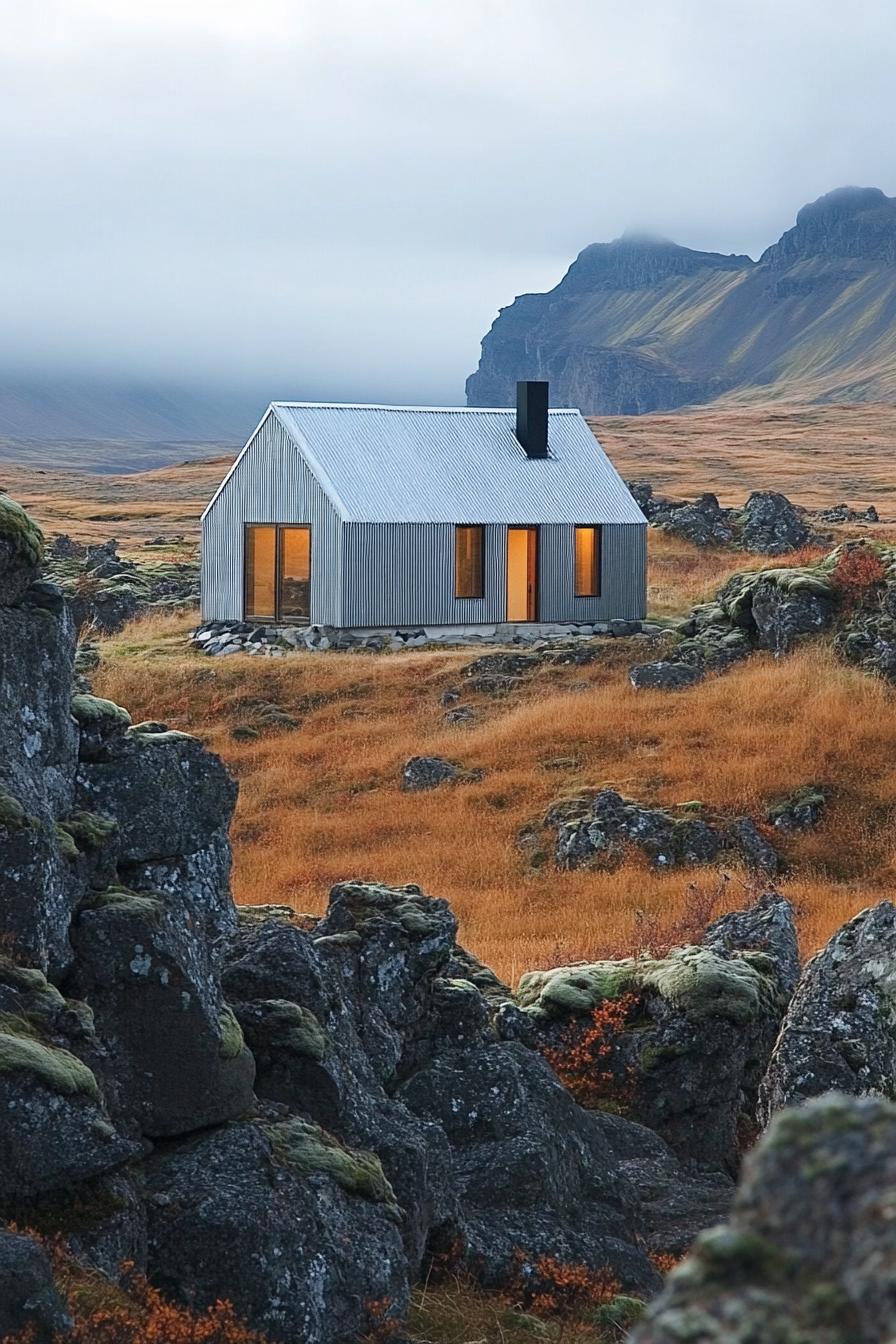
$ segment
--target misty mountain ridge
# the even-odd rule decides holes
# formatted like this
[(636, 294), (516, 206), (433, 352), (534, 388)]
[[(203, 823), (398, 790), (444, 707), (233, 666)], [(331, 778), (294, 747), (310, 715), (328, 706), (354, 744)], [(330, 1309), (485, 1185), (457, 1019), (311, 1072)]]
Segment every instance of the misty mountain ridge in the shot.
[(479, 369), (466, 381), (468, 405), (510, 405), (518, 377), (549, 379), (553, 404), (577, 407), (587, 414), (641, 414), (720, 400), (731, 403), (768, 400), (869, 402), (896, 400), (896, 201), (875, 188), (845, 187), (829, 193), (799, 210), (795, 225), (755, 261), (748, 256), (698, 251), (640, 232), (585, 247), (552, 292), (522, 295), (501, 311), (483, 342)]

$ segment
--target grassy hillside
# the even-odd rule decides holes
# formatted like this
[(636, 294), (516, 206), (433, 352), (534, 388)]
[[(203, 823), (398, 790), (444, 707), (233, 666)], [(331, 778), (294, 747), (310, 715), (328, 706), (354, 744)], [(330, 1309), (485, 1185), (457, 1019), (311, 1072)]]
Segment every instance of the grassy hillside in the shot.
[[(354, 876), (415, 883), (450, 899), (460, 917), (463, 937), (479, 955), (512, 980), (524, 969), (679, 939), (710, 909), (742, 904), (752, 881), (732, 866), (720, 881), (712, 871), (656, 873), (633, 857), (614, 873), (534, 871), (516, 837), (557, 798), (608, 784), (644, 802), (665, 804), (700, 799), (707, 807), (758, 814), (772, 801), (804, 785), (824, 785), (832, 800), (820, 829), (784, 841), (789, 870), (782, 887), (798, 903), (803, 948), (810, 952), (850, 914), (891, 891), (896, 861), (892, 843), (896, 789), (889, 762), (896, 747), (896, 703), (889, 688), (835, 662), (825, 646), (815, 646), (778, 663), (763, 655), (678, 696), (632, 691), (626, 673), (633, 649), (625, 642), (610, 643), (595, 665), (546, 669), (504, 700), (465, 692), (478, 717), (471, 727), (447, 727), (439, 699), (444, 690), (463, 687), (470, 650), (372, 656), (292, 655), (282, 660), (206, 659), (183, 648), (187, 622), (154, 619), (107, 642), (95, 689), (146, 716), (197, 732), (225, 757), (241, 782), (234, 832), (236, 897), (243, 902), (281, 901), (319, 913), (331, 883)], [(483, 772), (481, 780), (430, 793), (410, 794), (400, 789), (400, 766), (412, 754), (432, 752)], [(666, 572), (667, 606), (676, 590), (673, 571), (684, 546), (658, 545), (653, 578)], [(272, 705), (294, 718), (295, 728), (267, 727), (263, 707)], [(235, 740), (241, 724), (261, 729), (255, 741)], [(688, 572), (687, 591), (700, 589)]]

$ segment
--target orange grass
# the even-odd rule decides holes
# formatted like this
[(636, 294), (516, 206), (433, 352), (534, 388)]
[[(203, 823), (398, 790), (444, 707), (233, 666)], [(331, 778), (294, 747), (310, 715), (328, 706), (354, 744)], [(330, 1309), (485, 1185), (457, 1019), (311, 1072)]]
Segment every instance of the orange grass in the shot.
[[(472, 728), (447, 727), (438, 696), (449, 687), (462, 688), (471, 651), (413, 651), (392, 655), (292, 654), (282, 659), (207, 658), (183, 648), (184, 618), (158, 617), (106, 642), (94, 689), (129, 707), (135, 719), (154, 718), (196, 732), (226, 759), (241, 783), (234, 828), (234, 893), (238, 902), (284, 902), (311, 912), (323, 911), (331, 884), (351, 877), (418, 883), (431, 894), (448, 898), (460, 920), (462, 939), (481, 957), (512, 982), (527, 968), (637, 949), (646, 926), (657, 937), (685, 922), (688, 881), (713, 882), (706, 870), (657, 873), (632, 860), (614, 873), (533, 871), (515, 841), (519, 831), (561, 795), (607, 783), (644, 802), (666, 804), (698, 799), (711, 808), (757, 814), (772, 800), (802, 785), (824, 785), (832, 799), (818, 830), (779, 841), (791, 868), (781, 886), (798, 903), (803, 949), (811, 952), (850, 914), (891, 893), (896, 862), (893, 823), (896, 806), (896, 701), (888, 687), (838, 663), (824, 645), (808, 647), (780, 662), (761, 655), (684, 693), (633, 692), (625, 673), (634, 651), (630, 641), (608, 641), (601, 663), (545, 670), (507, 701), (464, 693), (480, 717)], [(484, 771), (482, 780), (414, 795), (399, 788), (400, 766), (411, 754), (439, 753)], [(302, 721), (297, 731), (265, 733), (258, 741), (234, 742), (232, 727), (252, 720), (253, 700), (276, 703)], [(743, 904), (749, 894), (746, 874), (733, 872), (719, 907)]]

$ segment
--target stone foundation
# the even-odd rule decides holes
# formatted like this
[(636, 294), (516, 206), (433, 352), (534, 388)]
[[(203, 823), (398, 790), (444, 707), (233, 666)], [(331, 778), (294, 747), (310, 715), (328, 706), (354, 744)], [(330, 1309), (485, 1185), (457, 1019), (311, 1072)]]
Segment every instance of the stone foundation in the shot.
[(209, 655), (221, 656), (240, 652), (280, 657), (291, 651), (359, 650), (390, 651), (435, 645), (529, 645), (538, 641), (600, 635), (627, 636), (643, 633), (660, 633), (662, 627), (639, 621), (613, 620), (607, 623), (581, 624), (534, 623), (506, 623), (463, 626), (455, 625), (341, 629), (326, 625), (282, 626), (235, 622), (212, 621), (200, 626), (191, 636), (191, 643)]

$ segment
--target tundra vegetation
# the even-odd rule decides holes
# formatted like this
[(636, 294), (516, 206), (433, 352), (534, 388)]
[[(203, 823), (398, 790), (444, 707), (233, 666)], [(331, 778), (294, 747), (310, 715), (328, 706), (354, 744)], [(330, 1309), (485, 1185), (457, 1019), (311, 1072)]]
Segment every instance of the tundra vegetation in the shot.
[[(708, 1342), (758, 1337), (872, 1342), (890, 1329), (876, 1267), (887, 1250), (892, 1109), (861, 1094), (891, 1094), (896, 1055), (888, 968), (896, 951), (892, 842), (896, 722), (889, 679), (846, 655), (844, 632), (851, 621), (873, 642), (884, 631), (892, 557), (889, 525), (834, 523), (831, 543), (768, 559), (651, 530), (652, 610), (672, 625), (727, 591), (739, 619), (767, 586), (830, 601), (832, 621), (779, 649), (760, 647), (681, 693), (633, 689), (628, 668), (655, 647), (673, 650), (701, 633), (597, 641), (594, 657), (528, 655), (498, 671), (469, 649), (208, 659), (188, 647), (191, 612), (157, 610), (75, 652), (70, 615), (46, 584), (22, 589), (22, 562), (0, 612), (18, 660), (5, 660), (0, 811), (4, 924), (0, 979), (0, 1090), (17, 1122), (0, 1128), (0, 1279), (27, 1285), (27, 1313), (0, 1323), (15, 1344), (256, 1344), (288, 1340), (300, 1315), (306, 1340), (588, 1340), (670, 1341), (699, 1326)], [(566, 824), (601, 829), (608, 795), (625, 832), (608, 863), (600, 844), (578, 867), (563, 866), (544, 838)], [(744, 819), (777, 859), (774, 881), (728, 838)], [(457, 763), (433, 788), (406, 788), (405, 766), (416, 756)], [(722, 838), (710, 862), (691, 857), (701, 825)], [(803, 1124), (786, 1109), (796, 1100), (815, 1108)], [(853, 1100), (817, 1101), (832, 1085)], [(677, 862), (660, 861), (671, 833)]]

